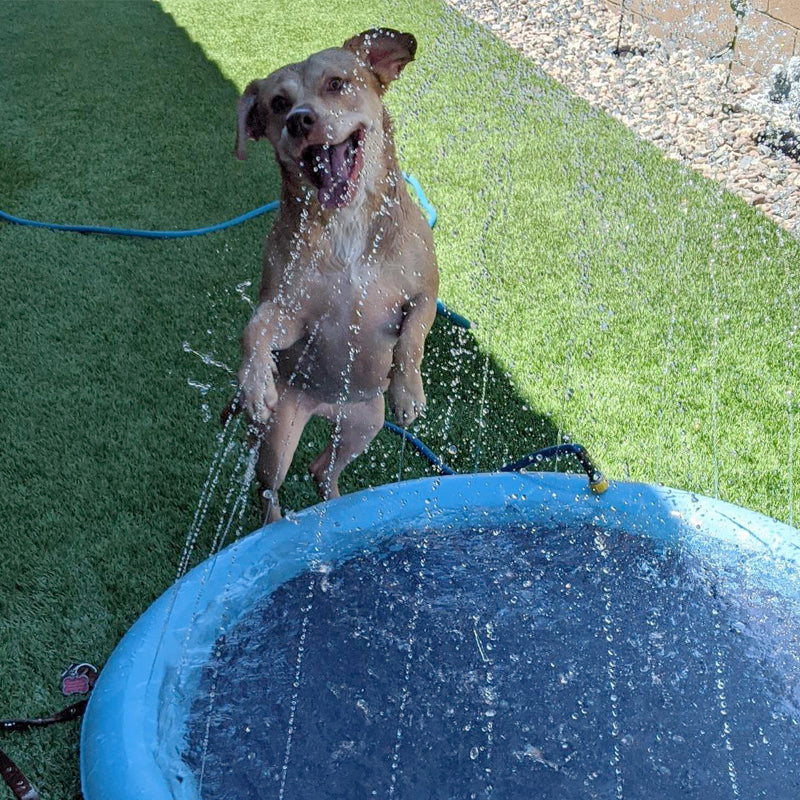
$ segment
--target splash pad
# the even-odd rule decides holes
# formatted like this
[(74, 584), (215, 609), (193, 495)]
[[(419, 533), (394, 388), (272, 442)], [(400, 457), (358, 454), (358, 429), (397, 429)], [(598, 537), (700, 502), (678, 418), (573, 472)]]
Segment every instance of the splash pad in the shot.
[(550, 473), (494, 474), (426, 478), (367, 490), (321, 505), (254, 533), (202, 563), (164, 594), (135, 624), (112, 655), (95, 689), (82, 731), (82, 782), (86, 800), (224, 797), (329, 797), (386, 795), (400, 797), (637, 797), (647, 790), (666, 798), (702, 790), (706, 797), (790, 797), (800, 780), (797, 635), (800, 612), (800, 533), (746, 509), (685, 492), (639, 484), (615, 484), (601, 497), (590, 492), (584, 477)]

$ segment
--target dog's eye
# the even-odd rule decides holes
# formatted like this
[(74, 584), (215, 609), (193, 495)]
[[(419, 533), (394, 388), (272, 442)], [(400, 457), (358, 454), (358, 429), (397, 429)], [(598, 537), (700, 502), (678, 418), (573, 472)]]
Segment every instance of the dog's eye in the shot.
[(284, 114), (290, 107), (290, 103), (287, 98), (277, 94), (270, 102), (270, 107), (273, 112), (277, 114)]
[(328, 91), (333, 92), (337, 92), (341, 91), (344, 87), (345, 82), (344, 79), (337, 77), (329, 79), (327, 87)]

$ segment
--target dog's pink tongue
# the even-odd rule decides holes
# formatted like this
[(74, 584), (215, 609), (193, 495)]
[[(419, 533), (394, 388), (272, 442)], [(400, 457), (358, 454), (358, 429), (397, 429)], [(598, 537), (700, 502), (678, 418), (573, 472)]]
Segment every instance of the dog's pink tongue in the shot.
[(323, 180), (318, 192), (318, 199), (323, 208), (329, 209), (340, 207), (345, 204), (349, 186), (349, 179), (353, 164), (352, 155), (349, 140), (338, 145), (332, 146), (328, 149), (329, 161), (322, 172)]

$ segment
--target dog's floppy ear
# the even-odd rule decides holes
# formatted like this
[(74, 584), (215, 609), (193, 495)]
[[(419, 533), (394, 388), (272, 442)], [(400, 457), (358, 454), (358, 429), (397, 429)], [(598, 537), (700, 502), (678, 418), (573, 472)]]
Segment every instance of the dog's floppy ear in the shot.
[(248, 138), (257, 140), (266, 136), (267, 115), (259, 99), (260, 81), (252, 81), (247, 87), (238, 102), (237, 109), (237, 128), (235, 148), (236, 157), (241, 160), (245, 160), (247, 156), (246, 142)]
[(386, 28), (373, 28), (351, 38), (344, 43), (343, 48), (351, 51), (367, 64), (378, 79), (383, 90), (399, 76), (404, 67), (414, 59), (417, 43), (413, 35)]

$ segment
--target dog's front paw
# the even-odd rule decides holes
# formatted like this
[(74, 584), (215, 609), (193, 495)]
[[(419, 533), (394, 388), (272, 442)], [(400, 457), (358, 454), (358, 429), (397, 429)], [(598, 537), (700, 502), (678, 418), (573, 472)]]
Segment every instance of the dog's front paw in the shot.
[(271, 369), (267, 366), (259, 368), (251, 366), (246, 372), (240, 372), (239, 381), (241, 396), (239, 403), (244, 409), (250, 421), (257, 424), (267, 424), (278, 402), (278, 395)]
[(403, 427), (407, 427), (419, 416), (425, 413), (426, 405), (426, 399), (421, 380), (418, 375), (410, 379), (401, 379), (397, 377), (391, 382), (388, 392), (388, 399), (391, 412), (397, 423)]

